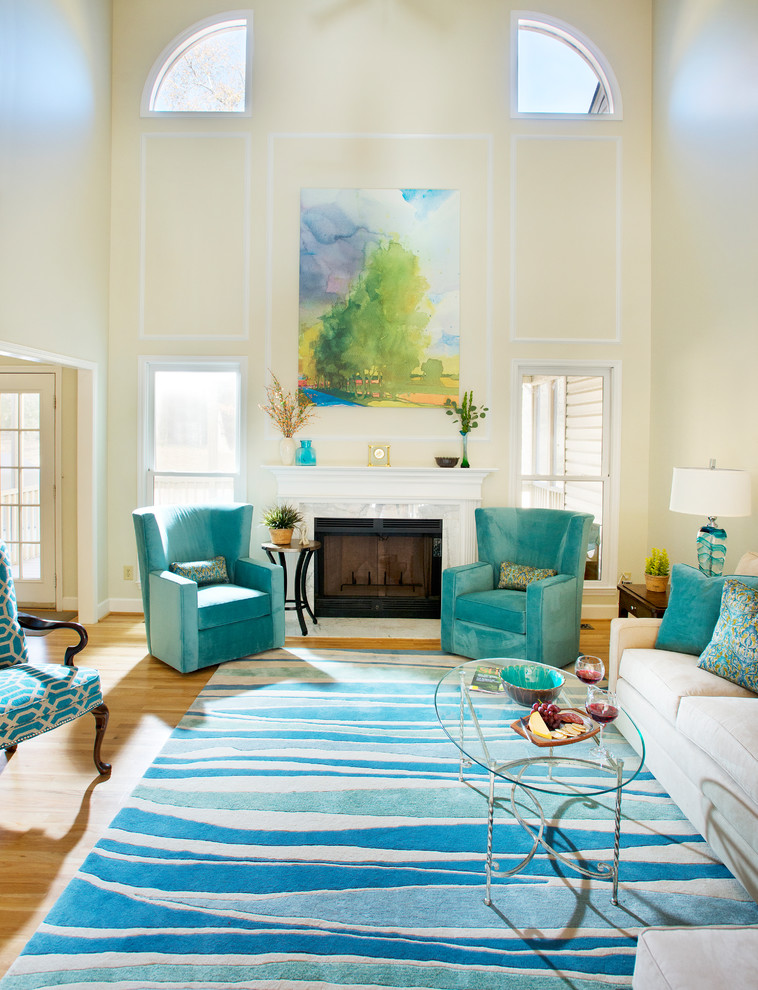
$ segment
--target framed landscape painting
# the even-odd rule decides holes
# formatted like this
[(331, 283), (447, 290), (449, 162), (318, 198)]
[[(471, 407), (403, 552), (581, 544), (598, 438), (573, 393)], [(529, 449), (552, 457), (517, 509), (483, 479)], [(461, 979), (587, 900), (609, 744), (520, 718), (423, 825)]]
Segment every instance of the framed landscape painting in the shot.
[(409, 189), (345, 190), (302, 189), (301, 194), (301, 236), (299, 290), (299, 386), (316, 404), (397, 407), (435, 407), (459, 396), (460, 193), (456, 190)]

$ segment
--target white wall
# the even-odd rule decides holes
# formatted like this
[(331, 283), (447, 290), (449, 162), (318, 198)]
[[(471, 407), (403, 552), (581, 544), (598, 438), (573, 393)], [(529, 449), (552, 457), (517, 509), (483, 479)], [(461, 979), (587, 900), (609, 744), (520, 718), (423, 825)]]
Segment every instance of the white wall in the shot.
[(96, 407), (94, 485), (98, 493), (88, 517), (95, 533), (88, 534), (94, 557), (94, 593), (99, 601), (106, 599), (106, 390), (109, 246), (111, 29), (111, 5), (100, 0), (4, 0), (0, 8), (0, 186), (3, 190), (0, 232), (0, 346), (5, 353), (87, 368), (100, 382)]
[[(471, 388), (492, 411), (470, 444), (471, 464), (496, 468), (484, 491), (487, 504), (509, 504), (511, 492), (511, 365), (517, 358), (623, 362), (622, 421), (617, 431), (621, 479), (619, 569), (640, 567), (647, 543), (648, 431), (650, 344), (650, 0), (553, 0), (539, 9), (568, 21), (591, 38), (611, 62), (623, 94), (624, 120), (552, 121), (511, 120), (509, 104), (511, 4), (490, 0), (337, 4), (329, 0), (259, 0), (254, 4), (255, 55), (252, 117), (232, 120), (139, 119), (140, 96), (151, 64), (172, 38), (195, 21), (229, 8), (222, 0), (114, 0), (113, 183), (110, 416), (111, 462), (109, 476), (110, 593), (118, 600), (138, 599), (136, 586), (121, 581), (122, 565), (135, 563), (130, 513), (137, 500), (137, 370), (140, 355), (243, 355), (249, 360), (248, 435), (248, 497), (260, 511), (274, 495), (273, 478), (262, 465), (278, 460), (278, 438), (258, 408), (269, 367), (292, 389), (297, 373), (298, 215), (300, 187), (449, 187), (461, 189), (461, 388)], [(234, 159), (231, 183), (219, 191), (222, 212), (235, 195), (246, 224), (248, 308), (236, 339), (227, 339), (234, 310), (227, 299), (219, 300), (219, 324), (184, 340), (151, 283), (151, 314), (139, 306), (145, 225), (159, 223), (162, 208), (152, 185), (165, 167), (161, 147), (180, 157), (194, 146), (212, 162), (220, 138)], [(583, 233), (539, 205), (531, 163), (535, 157), (552, 190), (565, 183), (567, 204), (576, 190), (566, 177), (582, 155), (582, 194), (591, 196), (593, 181), (604, 190), (601, 230), (619, 264), (609, 266), (613, 283), (593, 284), (593, 272), (587, 272), (581, 307), (566, 300), (560, 278), (544, 286), (544, 297), (554, 296), (549, 342), (544, 322), (523, 320), (511, 297), (512, 270), (519, 260), (513, 244), (535, 244), (524, 236), (523, 218), (543, 227), (553, 257), (571, 258)], [(362, 409), (350, 413), (328, 408), (309, 430), (321, 464), (365, 464), (367, 442), (391, 441), (393, 465), (433, 464), (433, 455), (458, 450), (454, 424), (439, 411)], [(230, 224), (229, 236), (212, 246), (237, 269), (241, 239)], [(175, 217), (171, 233), (179, 248), (193, 220), (189, 202), (184, 227)], [(588, 311), (605, 314), (588, 336), (585, 318)], [(166, 332), (162, 340), (151, 317), (160, 311)], [(589, 600), (615, 602), (615, 590)]]
[[(650, 543), (670, 548), (672, 559), (696, 564), (695, 533), (705, 520), (668, 511), (672, 467), (705, 465), (714, 457), (718, 466), (747, 469), (752, 474), (754, 510), (758, 496), (758, 446), (754, 440), (758, 418), (758, 277), (758, 4), (751, 0), (656, 0), (654, 25), (653, 174), (653, 327), (650, 477)], [(726, 570), (734, 566), (743, 550), (758, 548), (758, 528), (753, 517), (720, 520), (729, 534)]]

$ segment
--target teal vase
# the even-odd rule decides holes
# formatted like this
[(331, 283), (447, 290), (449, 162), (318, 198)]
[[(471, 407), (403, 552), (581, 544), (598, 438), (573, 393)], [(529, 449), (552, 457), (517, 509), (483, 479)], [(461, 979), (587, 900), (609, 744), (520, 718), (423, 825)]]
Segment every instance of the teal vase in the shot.
[(462, 439), (462, 453), (461, 468), (469, 468), (470, 464), (468, 458), (467, 452), (468, 432), (460, 431)]
[(300, 441), (300, 446), (296, 453), (296, 464), (304, 466), (315, 466), (317, 462), (316, 459), (316, 453), (312, 446), (312, 441), (304, 439)]

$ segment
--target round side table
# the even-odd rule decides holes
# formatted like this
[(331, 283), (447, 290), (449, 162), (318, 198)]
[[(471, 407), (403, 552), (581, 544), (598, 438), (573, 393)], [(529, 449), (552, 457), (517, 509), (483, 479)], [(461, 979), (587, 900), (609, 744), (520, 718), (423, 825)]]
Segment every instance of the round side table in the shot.
[[(261, 545), (271, 563), (275, 563), (274, 554), (278, 554), (278, 563), (282, 566), (284, 573), (285, 595), (285, 610), (296, 610), (302, 636), (308, 635), (308, 630), (304, 615), (305, 609), (315, 625), (317, 620), (307, 599), (306, 580), (309, 566), (314, 553), (321, 547), (321, 543), (313, 540), (306, 544), (293, 543), (284, 545), (268, 542)], [(287, 569), (286, 558), (288, 554), (297, 554), (297, 559), (294, 579), (293, 598), (287, 598)]]

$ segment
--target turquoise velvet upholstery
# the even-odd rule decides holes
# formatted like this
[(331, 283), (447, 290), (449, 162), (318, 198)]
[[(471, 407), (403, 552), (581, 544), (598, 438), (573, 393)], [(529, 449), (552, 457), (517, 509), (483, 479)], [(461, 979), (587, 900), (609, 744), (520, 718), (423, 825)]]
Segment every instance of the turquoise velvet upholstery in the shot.
[[(282, 567), (249, 559), (253, 506), (248, 504), (156, 506), (134, 510), (133, 517), (137, 545), (148, 648), (152, 655), (184, 673), (224, 661), (251, 655), (284, 645), (284, 583)], [(220, 555), (224, 557), (231, 583), (202, 586), (169, 570), (170, 562), (208, 560)]]
[[(471, 658), (510, 657), (535, 661), (561, 667), (575, 661), (579, 651), (579, 633), (586, 550), (593, 517), (588, 514), (561, 510), (508, 507), (475, 509), (479, 561), (475, 563), (447, 568), (442, 575), (441, 638), (443, 651)], [(529, 584), (525, 591), (497, 589), (501, 563), (504, 559), (532, 567), (553, 569), (556, 575)]]
[[(671, 572), (671, 586), (667, 608), (662, 619), (654, 648), (700, 656), (710, 642), (720, 614), (723, 588), (727, 575), (713, 576), (704, 575), (698, 568), (686, 564), (678, 563), (673, 565)], [(758, 587), (758, 575), (730, 575), (750, 587)]]

